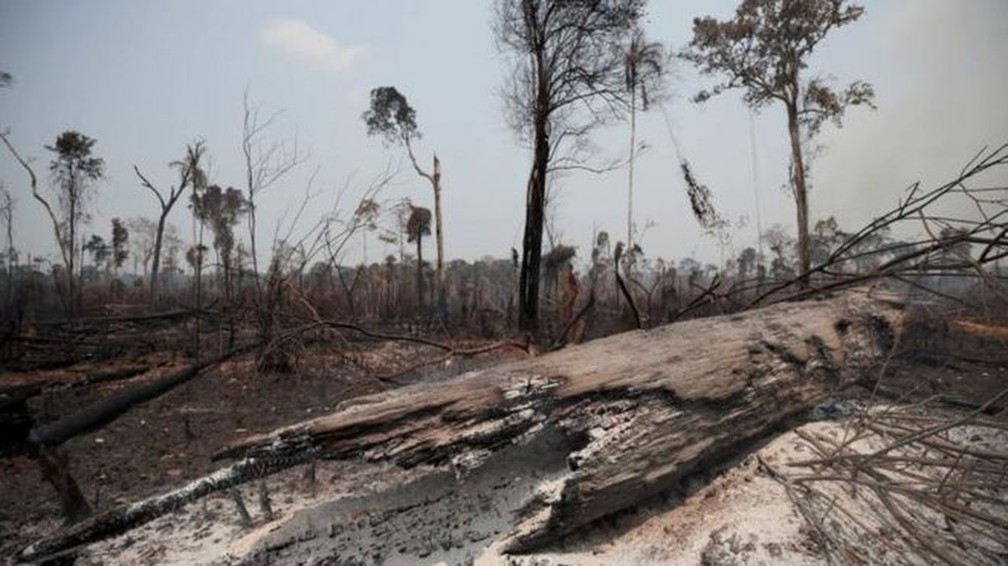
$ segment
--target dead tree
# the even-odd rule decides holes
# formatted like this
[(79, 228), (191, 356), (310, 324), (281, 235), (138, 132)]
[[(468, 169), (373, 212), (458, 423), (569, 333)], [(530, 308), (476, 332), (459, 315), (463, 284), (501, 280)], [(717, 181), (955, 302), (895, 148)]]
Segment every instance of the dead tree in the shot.
[[(372, 560), (375, 552), (396, 553), (405, 561), (420, 555), (427, 540), (402, 543), (384, 539), (377, 529), (401, 516), (419, 513), (419, 530), (455, 523), (471, 525), (449, 535), (491, 542), (492, 528), (504, 529), (502, 543), (511, 553), (531, 550), (596, 520), (672, 490), (733, 461), (836, 390), (856, 382), (866, 369), (881, 363), (901, 335), (903, 305), (891, 295), (862, 289), (808, 302), (782, 304), (742, 314), (689, 321), (645, 331), (630, 332), (435, 384), (422, 384), (363, 397), (332, 414), (235, 443), (217, 454), (243, 460), (219, 474), (222, 488), (234, 485), (233, 471), (241, 471), (245, 481), (316, 457), (372, 463), (390, 462), (413, 471), (414, 484), (326, 504), (314, 525), (339, 525), (338, 537), (302, 529), (316, 519), (286, 522), (252, 546), (280, 563), (284, 540), (298, 540), (302, 544), (339, 545), (338, 554)], [(36, 559), (123, 531), (150, 518), (151, 500), (117, 509), (34, 545), (26, 557)], [(477, 525), (482, 507), (495, 509), (503, 519), (491, 528)]]
[(158, 189), (144, 176), (135, 164), (133, 168), (139, 178), (142, 186), (150, 190), (158, 200), (160, 208), (153, 251), (153, 260), (150, 281), (150, 291), (152, 296), (156, 301), (158, 290), (158, 284), (163, 237), (167, 218), (173, 208), (186, 189), (191, 185), (197, 188), (203, 188), (206, 183), (205, 174), (202, 170), (200, 163), (205, 150), (205, 145), (202, 141), (198, 141), (194, 144), (188, 146), (185, 158), (181, 161), (175, 161), (170, 164), (180, 169), (180, 178), (178, 186), (170, 186), (166, 195)]
[(290, 145), (283, 141), (264, 143), (264, 134), (275, 122), (279, 112), (264, 118), (260, 116), (260, 108), (250, 102), (247, 90), (243, 97), (243, 117), (242, 152), (244, 159), (248, 208), (247, 219), (249, 232), (252, 269), (254, 274), (257, 292), (262, 294), (262, 286), (258, 264), (256, 209), (256, 197), (298, 166), (306, 161), (308, 156), (300, 151), (296, 137)]
[(8, 138), (10, 132), (0, 132), (0, 138), (4, 143), (12, 156), (25, 170), (29, 177), (31, 190), (33, 198), (43, 206), (52, 224), (55, 237), (64, 265), (71, 265), (73, 252), (66, 244), (68, 240), (62, 227), (63, 225), (58, 218), (54, 208), (38, 189), (38, 180), (37, 176), (26, 159), (20, 155)]
[(532, 148), (532, 162), (526, 186), (526, 206), (519, 286), (519, 326), (522, 331), (539, 331), (539, 289), (543, 235), (547, 198), (547, 186), (554, 174), (565, 169), (586, 169), (586, 149), (592, 130), (619, 115), (624, 96), (624, 58), (619, 47), (643, 17), (643, 3), (639, 0), (606, 0), (594, 2), (569, 2), (557, 0), (498, 0), (495, 4), (494, 31), (499, 49), (511, 58), (512, 70), (503, 94), (510, 127)]

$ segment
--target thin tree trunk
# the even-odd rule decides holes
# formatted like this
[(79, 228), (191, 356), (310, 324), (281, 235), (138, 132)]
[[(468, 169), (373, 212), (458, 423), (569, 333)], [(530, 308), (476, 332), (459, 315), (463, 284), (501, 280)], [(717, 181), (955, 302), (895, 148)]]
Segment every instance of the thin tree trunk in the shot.
[(630, 146), (628, 168), (628, 196), (627, 219), (627, 251), (632, 254), (633, 244), (633, 222), (632, 220), (633, 200), (634, 167), (635, 149), (635, 132), (636, 128), (635, 109), (635, 99), (636, 87), (631, 92), (631, 121)]
[(254, 278), (258, 295), (262, 295), (257, 257), (255, 204), (253, 201), (253, 193), (250, 187), (249, 198), (247, 202), (248, 208), (248, 221), (250, 237), (250, 250), (252, 262)]
[(75, 266), (76, 226), (76, 199), (74, 194), (74, 190), (72, 177), (73, 173), (72, 168), (70, 172), (71, 186), (68, 191), (69, 209), (69, 220), (68, 224), (69, 234), (69, 260), (67, 266), (67, 281), (69, 308), (69, 315), (73, 317), (76, 310), (76, 295), (74, 270)]
[[(8, 149), (11, 154), (15, 159), (25, 170), (29, 176), (31, 189), (33, 198), (43, 206), (52, 223), (53, 231), (65, 266), (69, 266), (72, 260), (68, 259), (72, 254), (72, 250), (68, 250), (63, 237), (63, 232), (60, 227), (60, 223), (51, 205), (41, 194), (38, 189), (38, 180), (36, 174), (28, 163), (18, 152), (11, 143), (4, 132), (0, 130), (0, 139)], [(63, 284), (55, 277), (54, 277), (57, 289)], [(61, 294), (61, 300), (64, 300), (64, 308), (67, 304)]]
[(538, 307), (541, 254), (549, 148), (549, 141), (546, 131), (549, 117), (546, 109), (548, 103), (545, 99), (545, 93), (541, 93), (535, 121), (535, 143), (533, 167), (530, 173), (527, 190), (526, 216), (523, 240), (523, 247), (519, 286), (519, 329), (534, 333), (538, 331)]
[(416, 277), (417, 291), (417, 298), (418, 310), (422, 312), (424, 306), (423, 289), (423, 282), (422, 267), (423, 263), (422, 256), (422, 234), (418, 229), (417, 234), (417, 273)]
[[(404, 136), (403, 141), (412, 164), (418, 175), (428, 180), (431, 184), (434, 195), (435, 232), (437, 249), (436, 272), (436, 291), (438, 306), (442, 320), (446, 319), (447, 309), (444, 285), (445, 278), (444, 273), (444, 258), (443, 229), (441, 205), (441, 174), (440, 161), (435, 153), (433, 157), (433, 168), (431, 173), (427, 173), (419, 165), (408, 136)], [(400, 236), (400, 246), (402, 246), (401, 234)]]
[(151, 270), (150, 291), (152, 300), (157, 302), (158, 298), (158, 280), (159, 276), (161, 252), (163, 239), (163, 233), (167, 215), (169, 210), (162, 208), (162, 212), (159, 218), (155, 240), (153, 261)]
[(796, 204), (797, 216), (799, 272), (803, 275), (800, 281), (802, 287), (808, 287), (808, 278), (804, 275), (810, 271), (810, 248), (808, 220), (808, 204), (804, 163), (802, 155), (800, 135), (800, 128), (796, 103), (787, 103), (788, 123), (792, 154), (793, 180), (794, 195)]
[(435, 205), (435, 226), (437, 250), (437, 263), (436, 267), (437, 281), (437, 292), (438, 308), (443, 321), (447, 318), (447, 300), (445, 286), (444, 257), (444, 244), (441, 202), (441, 174), (440, 161), (435, 153), (433, 159), (432, 188), (433, 186)]
[(7, 263), (8, 277), (7, 300), (8, 311), (13, 318), (14, 314), (15, 286), (16, 261), (16, 254), (13, 237), (13, 205), (8, 193), (5, 212), (7, 217), (6, 219), (7, 227)]

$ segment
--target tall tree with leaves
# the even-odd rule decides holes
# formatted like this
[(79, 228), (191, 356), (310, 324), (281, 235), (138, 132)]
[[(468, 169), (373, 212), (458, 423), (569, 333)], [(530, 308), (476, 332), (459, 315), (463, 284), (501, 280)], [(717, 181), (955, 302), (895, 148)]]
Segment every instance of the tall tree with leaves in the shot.
[(129, 234), (128, 230), (120, 218), (112, 218), (112, 257), (114, 269), (117, 277), (118, 269), (121, 268), (128, 256)]
[(431, 235), (431, 212), (428, 208), (412, 206), (406, 227), (408, 239), (408, 242), (416, 242), (417, 252), (417, 272), (416, 279), (418, 308), (422, 310), (424, 306), (423, 287), (423, 274), (422, 241), (423, 235)]
[(831, 30), (855, 22), (863, 13), (863, 8), (843, 0), (743, 0), (732, 19), (721, 22), (711, 17), (694, 19), (692, 40), (680, 56), (696, 65), (702, 73), (726, 77), (724, 81), (694, 96), (695, 101), (702, 102), (729, 89), (744, 88), (744, 102), (754, 110), (778, 101), (785, 107), (791, 147), (791, 178), (797, 213), (799, 266), (803, 274), (809, 272), (811, 261), (806, 174), (806, 163), (802, 154), (803, 129), (806, 136), (814, 136), (827, 120), (839, 127), (847, 106), (866, 105), (871, 107), (874, 95), (871, 85), (857, 80), (843, 90), (835, 91), (820, 77), (804, 78), (808, 57)]
[(224, 292), (229, 299), (232, 295), (231, 281), (233, 253), (235, 245), (234, 227), (249, 209), (247, 201), (240, 190), (230, 187), (223, 189), (216, 185), (210, 185), (202, 193), (192, 192), (192, 206), (199, 220), (209, 225), (214, 235), (213, 244), (224, 278)]
[(519, 326), (524, 330), (537, 332), (540, 269), (548, 177), (560, 171), (583, 167), (589, 135), (595, 127), (618, 117), (625, 99), (622, 46), (643, 16), (644, 0), (599, 0), (588, 2), (561, 0), (498, 0), (495, 7), (494, 30), (499, 49), (512, 55), (512, 71), (503, 95), (510, 124), (521, 140), (532, 146), (533, 158), (526, 189), (526, 211), (519, 282)]
[(628, 169), (627, 249), (632, 250), (634, 245), (633, 220), (633, 200), (634, 168), (636, 148), (636, 119), (638, 96), (640, 96), (640, 107), (642, 111), (647, 111), (657, 88), (661, 88), (661, 82), (664, 70), (664, 49), (660, 43), (647, 41), (642, 30), (636, 29), (632, 35), (624, 56), (625, 87), (630, 96), (629, 104), (630, 124), (630, 141)]
[(434, 215), (437, 252), (436, 268), (439, 308), (444, 309), (446, 299), (444, 285), (444, 242), (441, 201), (441, 167), (436, 152), (433, 156), (433, 165), (431, 171), (426, 171), (420, 167), (413, 148), (413, 142), (422, 136), (416, 122), (416, 112), (409, 104), (405, 96), (393, 86), (372, 88), (370, 108), (362, 116), (370, 136), (379, 135), (383, 137), (386, 144), (400, 144), (405, 147), (412, 164), (418, 175), (427, 180), (431, 185), (434, 196)]
[(90, 239), (84, 245), (83, 249), (91, 255), (93, 265), (96, 269), (108, 261), (111, 255), (111, 248), (101, 235), (92, 234)]
[(92, 150), (96, 140), (75, 131), (66, 131), (58, 136), (54, 144), (45, 148), (56, 154), (49, 167), (58, 190), (58, 202), (60, 214), (60, 224), (64, 227), (63, 236), (65, 240), (61, 246), (65, 251), (64, 255), (70, 311), (74, 313), (80, 300), (75, 278), (75, 260), (82, 244), (77, 238), (80, 225), (87, 217), (86, 208), (92, 190), (96, 181), (104, 178), (105, 163), (103, 159), (92, 155)]
[(168, 216), (182, 195), (190, 185), (205, 187), (205, 174), (202, 169), (201, 162), (206, 147), (202, 141), (198, 141), (187, 146), (185, 157), (181, 160), (174, 161), (169, 164), (179, 171), (179, 181), (177, 185), (170, 186), (167, 192), (162, 191), (154, 186), (141, 172), (135, 164), (134, 171), (139, 178), (142, 186), (150, 190), (157, 199), (160, 206), (154, 245), (150, 282), (150, 291), (152, 296), (156, 301), (158, 290), (158, 284), (162, 254), (162, 249), (165, 227)]

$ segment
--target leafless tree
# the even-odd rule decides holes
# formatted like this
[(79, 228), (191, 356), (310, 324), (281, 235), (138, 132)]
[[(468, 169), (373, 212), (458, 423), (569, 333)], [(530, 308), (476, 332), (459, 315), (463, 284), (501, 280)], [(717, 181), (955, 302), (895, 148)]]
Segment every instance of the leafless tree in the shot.
[(595, 127), (620, 115), (625, 103), (623, 44), (643, 15), (644, 0), (602, 0), (591, 2), (572, 2), (564, 0), (498, 0), (495, 7), (494, 30), (499, 49), (512, 55), (512, 71), (504, 91), (505, 104), (511, 126), (523, 141), (532, 145), (533, 159), (526, 191), (526, 213), (519, 285), (519, 325), (523, 330), (534, 331), (538, 329), (539, 278), (547, 181), (551, 173), (583, 166), (589, 148), (589, 135)]
[[(130, 247), (133, 258), (134, 273), (147, 277), (154, 254), (158, 228), (156, 222), (150, 218), (137, 216), (127, 219), (125, 225), (130, 235), (128, 242)], [(142, 267), (142, 271), (137, 270)]]
[(256, 202), (257, 197), (296, 167), (306, 161), (308, 156), (299, 149), (296, 137), (292, 140), (265, 141), (265, 133), (275, 122), (280, 113), (274, 113), (267, 117), (261, 116), (259, 106), (251, 104), (247, 90), (243, 98), (244, 117), (243, 121), (242, 148), (246, 172), (246, 191), (247, 217), (250, 240), (250, 252), (257, 289), (261, 290), (259, 275), (257, 251)]
[(186, 155), (182, 160), (171, 162), (172, 166), (178, 168), (180, 177), (178, 185), (170, 186), (168, 192), (164, 193), (153, 185), (141, 172), (135, 164), (133, 169), (141, 182), (142, 186), (150, 190), (158, 200), (160, 208), (154, 245), (150, 281), (150, 291), (153, 299), (157, 300), (159, 275), (162, 253), (162, 246), (166, 220), (171, 211), (181, 196), (191, 184), (205, 184), (205, 175), (201, 169), (200, 163), (205, 150), (205, 144), (201, 139), (187, 146)]

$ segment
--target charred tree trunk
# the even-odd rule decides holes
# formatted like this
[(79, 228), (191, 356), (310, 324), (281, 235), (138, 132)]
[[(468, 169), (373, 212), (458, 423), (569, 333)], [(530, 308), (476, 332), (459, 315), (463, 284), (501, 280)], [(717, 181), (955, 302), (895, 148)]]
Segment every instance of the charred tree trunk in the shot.
[(26, 548), (18, 558), (25, 561), (40, 561), (65, 554), (82, 545), (124, 532), (135, 526), (143, 524), (155, 518), (179, 509), (187, 503), (211, 493), (224, 490), (289, 466), (289, 462), (262, 462), (255, 459), (247, 459), (192, 482), (176, 490), (152, 497), (136, 504), (118, 507), (86, 518), (72, 525), (55, 537), (42, 540)]
[[(363, 397), (335, 413), (234, 444), (219, 453), (217, 457), (242, 457), (273, 469), (315, 457), (393, 463), (415, 472), (413, 484), (331, 504), (320, 517), (288, 523), (260, 539), (259, 552), (284, 547), (284, 537), (310, 544), (337, 544), (328, 537), (297, 531), (306, 524), (340, 524), (340, 555), (372, 557), (372, 542), (385, 540), (375, 529), (402, 514), (412, 514), (422, 529), (474, 519), (465, 531), (449, 535), (490, 542), (494, 530), (501, 530), (505, 547), (512, 553), (531, 550), (600, 518), (680, 487), (739, 457), (835, 391), (855, 382), (888, 355), (902, 329), (902, 305), (891, 297), (856, 290), (823, 300), (778, 305), (742, 314), (689, 321), (649, 330), (631, 332), (435, 384), (423, 384)], [(494, 508), (505, 523), (481, 534), (474, 513), (484, 505)], [(383, 548), (409, 563), (412, 544), (384, 541)], [(50, 550), (88, 542), (78, 536), (45, 542)], [(122, 528), (121, 518), (138, 504), (121, 509), (112, 524)]]
[(526, 216), (523, 240), (523, 246), (519, 286), (519, 329), (534, 333), (538, 331), (538, 307), (542, 241), (546, 191), (546, 180), (548, 165), (549, 141), (545, 131), (548, 117), (544, 116), (542, 120), (537, 120), (536, 127), (535, 157), (527, 188)]
[(27, 440), (34, 447), (57, 447), (74, 437), (100, 428), (113, 421), (136, 406), (156, 398), (199, 375), (208, 368), (260, 346), (256, 343), (234, 349), (214, 358), (199, 362), (182, 370), (134, 387), (124, 389), (53, 422), (35, 426), (30, 432)]
[(163, 237), (167, 216), (171, 209), (163, 208), (159, 216), (155, 238), (151, 272), (150, 290), (152, 301), (157, 302), (159, 298), (159, 287), (158, 289), (161, 258), (161, 254), (163, 242)]
[[(901, 306), (892, 297), (872, 297), (860, 290), (819, 301), (779, 305), (740, 315), (717, 317), (622, 334), (437, 385), (413, 387), (370, 396), (347, 410), (233, 445), (221, 455), (262, 457), (292, 454), (309, 447), (321, 457), (389, 460), (407, 468), (421, 464), (452, 467), (459, 475), (479, 468), (496, 451), (559, 432), (566, 455), (564, 469), (553, 470), (560, 483), (551, 484), (549, 496), (530, 498), (521, 509), (508, 546), (515, 551), (529, 550), (590, 522), (682, 485), (684, 480), (730, 461), (841, 387), (850, 385), (891, 351), (900, 328)], [(541, 473), (533, 459), (515, 473)]]

